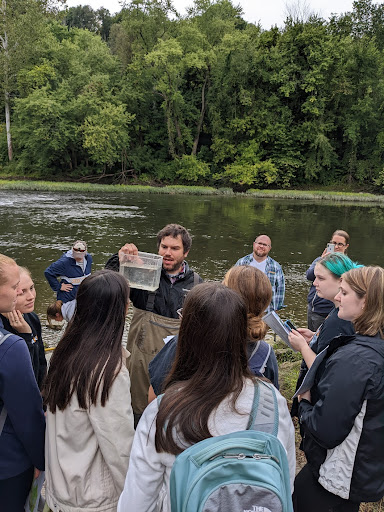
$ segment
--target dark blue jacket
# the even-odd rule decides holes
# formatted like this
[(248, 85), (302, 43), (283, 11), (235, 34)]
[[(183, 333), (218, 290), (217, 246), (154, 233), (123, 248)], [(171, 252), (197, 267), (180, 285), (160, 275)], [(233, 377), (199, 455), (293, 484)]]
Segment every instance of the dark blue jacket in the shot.
[(334, 307), (333, 302), (326, 299), (322, 298), (317, 295), (315, 285), (314, 287), (313, 283), (315, 279), (314, 269), (316, 264), (322, 257), (317, 257), (312, 263), (306, 272), (306, 276), (307, 280), (311, 281), (312, 283), (307, 299), (309, 309), (314, 313), (316, 313), (322, 316), (326, 317)]
[[(40, 470), (44, 470), (44, 453), (45, 419), (43, 411), (41, 396), (34, 375), (29, 352), (24, 340), (16, 335), (12, 335), (0, 345), (0, 411), (5, 406), (8, 413), (0, 439), (0, 480), (13, 477), (25, 471), (32, 466), (36, 467)], [(2, 324), (0, 319), (0, 328)]]
[[(57, 293), (57, 299), (61, 300), (65, 303), (75, 299), (80, 282), (91, 273), (92, 260), (92, 256), (87, 253), (86, 258), (86, 264), (84, 272), (82, 270), (80, 266), (76, 264), (76, 260), (72, 257), (72, 250), (69, 250), (58, 260), (50, 265), (44, 272), (44, 274), (52, 290)], [(60, 290), (61, 282), (73, 284), (73, 289), (69, 292), (67, 292)], [(58, 278), (62, 278), (59, 282)]]
[(23, 338), (28, 348), (30, 355), (33, 369), (38, 386), (41, 390), (47, 371), (47, 364), (42, 336), (40, 319), (36, 313), (32, 312), (33, 313), (24, 313), (23, 316), (25, 320), (31, 328), (32, 332), (30, 333), (20, 333), (12, 327), (8, 319), (4, 316), (0, 314), (0, 318), (6, 330)]
[[(160, 395), (163, 391), (163, 384), (171, 368), (175, 358), (177, 346), (178, 336), (175, 336), (163, 347), (149, 364), (149, 372), (151, 385), (156, 395)], [(278, 378), (278, 367), (275, 354), (272, 347), (263, 373), (260, 373), (260, 368), (250, 364), (251, 370), (256, 376), (269, 378), (268, 379), (273, 383), (277, 389), (279, 389)], [(255, 346), (255, 343), (248, 343), (248, 356), (250, 356), (252, 351)], [(262, 340), (260, 345), (267, 343)]]

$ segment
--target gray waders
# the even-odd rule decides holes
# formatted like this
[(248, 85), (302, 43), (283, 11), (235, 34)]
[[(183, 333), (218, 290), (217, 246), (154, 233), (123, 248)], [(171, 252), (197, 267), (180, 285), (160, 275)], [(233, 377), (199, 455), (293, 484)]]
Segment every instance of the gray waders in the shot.
[(149, 363), (161, 349), (164, 345), (163, 339), (168, 336), (173, 336), (177, 335), (180, 325), (180, 319), (169, 318), (147, 311), (133, 307), (133, 315), (129, 330), (127, 345), (127, 349), (131, 354), (127, 361), (127, 367), (130, 373), (132, 406), (135, 418), (135, 425), (148, 404), (148, 390), (150, 386), (150, 381), (148, 369)]

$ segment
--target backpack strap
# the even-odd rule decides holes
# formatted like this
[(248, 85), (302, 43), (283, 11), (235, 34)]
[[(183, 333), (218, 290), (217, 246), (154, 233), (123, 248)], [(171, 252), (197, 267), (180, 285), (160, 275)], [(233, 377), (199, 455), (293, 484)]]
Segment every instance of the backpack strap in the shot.
[(193, 285), (193, 287), (197, 285), (198, 283), (199, 285), (199, 279), (200, 279), (198, 274), (195, 272), (193, 272), (194, 276)]
[(264, 374), (266, 365), (271, 353), (271, 346), (267, 343), (259, 340), (256, 344), (254, 349), (251, 354), (248, 361), (249, 367), (254, 371)]
[[(1, 436), (3, 429), (7, 416), (7, 411), (4, 404), (1, 412), (0, 415), (0, 436)], [(10, 333), (4, 329), (0, 328), (0, 345), (2, 345), (5, 341), (5, 340), (11, 336), (12, 336), (12, 333)]]
[(254, 430), (269, 433), (277, 437), (279, 419), (277, 398), (272, 384), (268, 384), (258, 379), (259, 380), (255, 380), (254, 387), (255, 385), (253, 404), (248, 423), (247, 430)]

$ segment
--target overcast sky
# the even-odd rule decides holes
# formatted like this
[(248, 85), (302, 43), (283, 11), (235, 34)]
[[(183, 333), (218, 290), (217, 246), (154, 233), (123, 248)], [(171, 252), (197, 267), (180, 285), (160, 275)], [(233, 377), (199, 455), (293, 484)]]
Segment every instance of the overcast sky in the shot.
[[(353, 10), (352, 7), (353, 0), (239, 0), (233, 0), (234, 5), (240, 4), (244, 12), (243, 16), (247, 21), (256, 23), (260, 22), (263, 28), (268, 29), (273, 25), (283, 26), (287, 11), (286, 6), (294, 4), (297, 5), (297, 1), (301, 1), (301, 5), (307, 5), (310, 10), (326, 19), (333, 13), (338, 14)], [(118, 0), (86, 0), (82, 1), (76, 0), (67, 0), (67, 7), (79, 5), (91, 5), (92, 9), (97, 9), (102, 6), (110, 10), (111, 14), (121, 10), (122, 2)], [(184, 15), (186, 7), (193, 4), (193, 0), (173, 0), (173, 4), (180, 13)]]

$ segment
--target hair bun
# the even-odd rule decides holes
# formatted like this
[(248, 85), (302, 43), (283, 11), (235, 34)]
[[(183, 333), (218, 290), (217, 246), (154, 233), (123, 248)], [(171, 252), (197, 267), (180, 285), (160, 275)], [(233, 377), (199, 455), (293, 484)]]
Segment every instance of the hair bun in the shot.
[(261, 318), (249, 313), (248, 316), (248, 321), (247, 325), (248, 333), (249, 338), (253, 341), (263, 340), (268, 330), (268, 326)]

